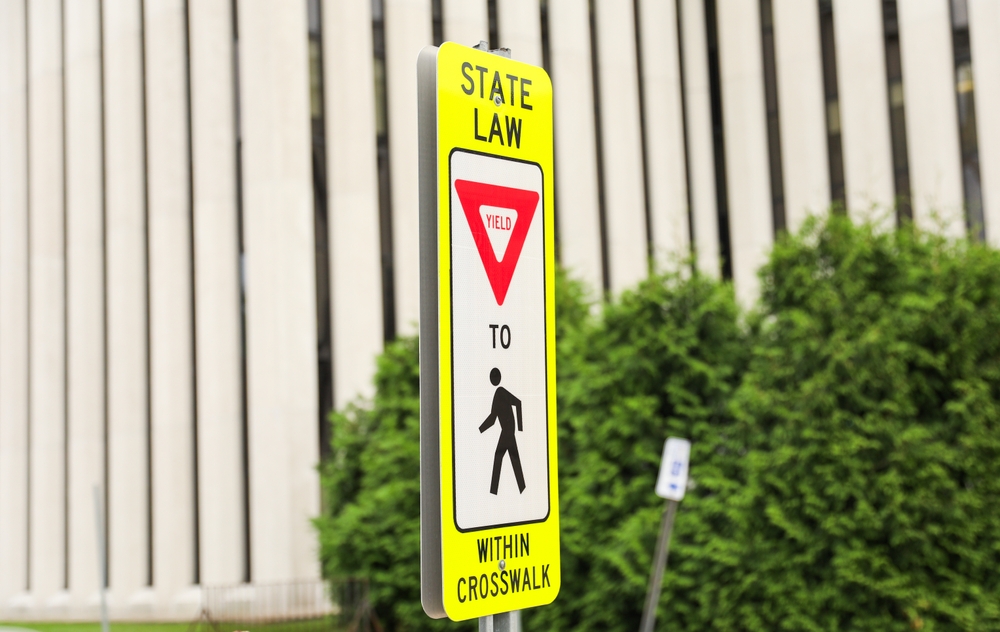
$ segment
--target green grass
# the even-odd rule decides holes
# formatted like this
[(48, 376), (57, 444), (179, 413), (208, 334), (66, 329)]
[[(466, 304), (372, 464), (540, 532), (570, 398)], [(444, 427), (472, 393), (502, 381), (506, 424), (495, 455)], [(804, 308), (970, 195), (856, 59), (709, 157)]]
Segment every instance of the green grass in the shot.
[[(100, 623), (0, 623), (0, 628), (7, 626), (22, 628), (39, 632), (100, 632), (101, 628)], [(140, 632), (150, 630), (158, 632), (184, 632), (189, 628), (189, 623), (119, 623), (115, 622), (110, 625), (111, 632)]]
[[(278, 623), (258, 625), (240, 624), (236, 627), (232, 624), (218, 623), (218, 632), (232, 632), (232, 630), (246, 630), (250, 632), (281, 632), (327, 630), (335, 629), (332, 622), (326, 622), (325, 627), (321, 621)], [(100, 632), (101, 628), (100, 623), (23, 623), (19, 622), (7, 623), (0, 622), (0, 631), (5, 626), (20, 628), (41, 632)], [(110, 626), (111, 632), (186, 632), (190, 627), (190, 623), (122, 623), (112, 622)], [(200, 624), (194, 627), (196, 632), (215, 632), (211, 626), (206, 624)]]

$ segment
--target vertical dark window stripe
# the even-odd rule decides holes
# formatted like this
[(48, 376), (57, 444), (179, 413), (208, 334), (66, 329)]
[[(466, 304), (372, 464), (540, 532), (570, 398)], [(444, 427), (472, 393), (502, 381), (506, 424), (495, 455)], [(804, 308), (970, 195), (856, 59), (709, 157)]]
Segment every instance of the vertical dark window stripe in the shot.
[(139, 13), (140, 50), (143, 153), (143, 171), (144, 175), (143, 192), (145, 246), (144, 251), (146, 284), (145, 301), (146, 367), (146, 434), (147, 536), (147, 586), (153, 586), (153, 566), (154, 562), (153, 547), (154, 525), (153, 521), (152, 448), (151, 357), (150, 274), (149, 194), (148, 187), (149, 178), (148, 151), (147, 90), (145, 19), (145, 4), (140, 2)]
[[(686, 84), (682, 3), (682, 0), (675, 0), (676, 28), (678, 55), (678, 66), (680, 85), (680, 102), (681, 108), (685, 178), (689, 244), (692, 252), (696, 252), (696, 242), (691, 185), (688, 113), (686, 99)], [(696, 271), (697, 267), (692, 261), (692, 269)]]
[(832, 0), (819, 0), (820, 33), (826, 122), (830, 195), (834, 208), (843, 211), (846, 203), (842, 140), (840, 119), (839, 96)]
[(781, 145), (781, 138), (775, 55), (772, 0), (759, 0), (764, 85), (765, 91), (766, 119), (772, 211), (773, 231), (776, 236), (785, 230), (786, 226), (785, 204), (783, 186), (783, 171)]
[(308, 39), (310, 66), (311, 140), (313, 197), (314, 205), (315, 274), (318, 377), (318, 428), (319, 448), (321, 459), (330, 455), (330, 429), (327, 416), (333, 411), (333, 385), (331, 311), (328, 198), (325, 122), (325, 97), (323, 67), (322, 11), (319, 0), (307, 0), (309, 28)]
[(604, 180), (604, 168), (602, 126), (601, 93), (598, 48), (598, 37), (595, 8), (594, 4), (597, 0), (589, 0), (588, 4), (591, 52), (592, 88), (593, 92), (597, 180), (598, 190), (599, 220), (601, 240), (602, 278), (603, 293), (607, 296), (610, 292), (610, 284), (606, 196)]
[(25, 589), (31, 591), (31, 569), (32, 523), (31, 519), (32, 507), (31, 497), (32, 481), (31, 471), (32, 463), (32, 442), (31, 437), (32, 417), (31, 396), (32, 380), (30, 342), (32, 334), (31, 313), (31, 275), (32, 271), (30, 246), (32, 237), (32, 208), (30, 191), (31, 171), (30, 149), (31, 137), (31, 112), (30, 107), (31, 77), (30, 73), (31, 41), (29, 7), (27, 0), (23, 2), (24, 10), (24, 66), (25, 152), (24, 157), (25, 165), (26, 206), (25, 211), (28, 246), (26, 260), (26, 339), (27, 352), (25, 407), (27, 412), (26, 437), (27, 456), (26, 461), (26, 514), (27, 532), (25, 564)]
[[(432, 32), (433, 42), (435, 46), (439, 46), (444, 42), (443, 25), (443, 11), (442, 0), (431, 0), (432, 16)], [(377, 4), (379, 9), (377, 22), (381, 25), (383, 21), (382, 14), (382, 0), (372, 0), (373, 6)], [(384, 62), (384, 52), (382, 58)]]
[(732, 269), (730, 235), (728, 216), (728, 193), (725, 160), (724, 129), (723, 120), (717, 21), (716, 0), (705, 0), (705, 18), (710, 89), (714, 158), (720, 253), (723, 279), (732, 279)]
[(905, 110), (896, 0), (882, 0), (886, 72), (889, 102), (890, 128), (897, 216), (897, 222), (912, 220), (911, 196)]
[(967, 5), (967, 0), (951, 0), (950, 5), (954, 60), (955, 80), (962, 173), (963, 192), (965, 204), (967, 229), (980, 241), (985, 240), (985, 233), (978, 148), (977, 113), (975, 108), (974, 85)]
[(196, 295), (196, 273), (193, 148), (191, 70), (191, 55), (189, 13), (189, 0), (184, 0), (185, 84), (185, 98), (187, 137), (189, 240), (191, 257), (190, 264), (190, 289), (191, 349), (192, 370), (191, 377), (192, 399), (192, 467), (193, 519), (192, 525), (193, 533), (193, 572), (192, 583), (200, 584), (200, 511), (199, 480), (198, 385)]
[(109, 450), (108, 403), (109, 397), (108, 378), (108, 292), (107, 239), (107, 190), (106, 145), (104, 49), (104, 0), (99, 0), (98, 5), (99, 52), (100, 110), (100, 128), (101, 150), (100, 158), (102, 183), (101, 198), (102, 209), (101, 246), (102, 257), (103, 329), (103, 458), (103, 471), (101, 496), (103, 517), (103, 533), (99, 534), (104, 543), (104, 566), (103, 587), (109, 587), (110, 560), (109, 543), (107, 539), (109, 511), (108, 507), (109, 465)]
[[(393, 260), (393, 241), (391, 176), (389, 156), (388, 105), (387, 93), (388, 89), (386, 74), (385, 33), (383, 0), (372, 0), (373, 32), (373, 47), (375, 78), (376, 135), (378, 179), (383, 311), (383, 338), (387, 343), (396, 338)], [(434, 42), (439, 45), (443, 40), (443, 26), (440, 0), (432, 0)]]
[(633, 0), (633, 28), (634, 32), (639, 111), (640, 137), (643, 178), (644, 213), (647, 243), (647, 261), (652, 270), (654, 265), (653, 255), (654, 251), (649, 184), (648, 149), (644, 79), (644, 68), (642, 51), (641, 14), (640, 0)]
[(241, 118), (240, 71), (238, 9), (238, 0), (231, 0), (232, 38), (233, 94), (236, 178), (236, 199), (238, 246), (238, 265), (240, 304), (241, 380), (242, 481), (243, 501), (244, 559), (243, 582), (252, 582), (251, 522), (250, 517), (251, 497), (249, 467), (248, 387), (247, 367), (246, 309), (245, 245), (243, 223), (242, 122)]
[(540, 30), (541, 42), (542, 64), (547, 73), (552, 74), (551, 46), (550, 39), (549, 8), (547, 0), (541, 0), (540, 5), (539, 14), (541, 26)]
[(500, 39), (498, 15), (497, 0), (487, 0), (488, 18), (489, 46), (492, 51), (501, 47)]
[[(539, 9), (542, 63), (543, 67), (550, 76), (552, 75), (552, 67), (548, 0), (541, 0)], [(557, 261), (561, 261), (561, 245), (560, 210), (559, 199), (556, 195), (553, 201), (555, 255)], [(553, 150), (553, 169), (557, 173), (556, 165), (560, 156)], [(558, 134), (559, 130), (553, 129), (553, 135)]]
[(70, 361), (69, 332), (69, 281), (67, 205), (68, 201), (67, 182), (67, 145), (66, 136), (67, 132), (66, 111), (67, 102), (66, 95), (66, 74), (67, 56), (66, 51), (65, 0), (61, 0), (59, 13), (60, 17), (60, 36), (61, 58), (60, 78), (61, 96), (61, 118), (62, 150), (61, 154), (62, 176), (62, 215), (63, 223), (62, 242), (63, 264), (63, 350), (64, 354), (63, 373), (63, 431), (64, 435), (63, 450), (63, 544), (64, 548), (63, 569), (63, 589), (69, 589), (70, 551), (69, 529), (70, 523), (69, 508), (69, 442), (70, 438), (69, 417), (69, 367)]

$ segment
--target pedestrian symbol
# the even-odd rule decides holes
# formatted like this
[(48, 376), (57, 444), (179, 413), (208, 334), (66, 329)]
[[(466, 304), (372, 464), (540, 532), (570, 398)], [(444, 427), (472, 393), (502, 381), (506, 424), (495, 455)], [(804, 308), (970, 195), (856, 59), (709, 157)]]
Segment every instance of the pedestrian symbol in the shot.
[(542, 172), (536, 164), (457, 150), (450, 154), (451, 303), (452, 341), (457, 352), (452, 357), (452, 416), (454, 525), (462, 532), (533, 523), (545, 520), (550, 511), (548, 369), (546, 347), (544, 222)]
[(497, 495), (502, 464), (505, 454), (509, 454), (520, 493), (523, 493), (526, 487), (517, 446), (514, 428), (515, 423), (514, 412), (516, 410), (516, 418), (517, 430), (523, 432), (523, 421), (521, 401), (500, 385), (501, 375), (499, 369), (493, 368), (490, 374), (490, 381), (496, 388), (493, 399), (491, 412), (479, 428), (481, 434), (493, 426), (496, 421), (500, 423), (501, 431), (494, 458), (490, 490), (490, 494)]

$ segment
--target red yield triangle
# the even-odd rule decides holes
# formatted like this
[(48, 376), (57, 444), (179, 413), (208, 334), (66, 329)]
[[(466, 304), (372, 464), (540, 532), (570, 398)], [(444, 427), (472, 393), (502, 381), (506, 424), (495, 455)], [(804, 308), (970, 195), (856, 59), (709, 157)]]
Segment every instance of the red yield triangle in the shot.
[[(503, 304), (539, 199), (539, 194), (535, 191), (518, 189), (464, 180), (455, 180), (455, 188), (464, 211), (498, 305)], [(480, 212), (482, 205), (514, 210), (517, 216), (502, 262), (497, 260)]]

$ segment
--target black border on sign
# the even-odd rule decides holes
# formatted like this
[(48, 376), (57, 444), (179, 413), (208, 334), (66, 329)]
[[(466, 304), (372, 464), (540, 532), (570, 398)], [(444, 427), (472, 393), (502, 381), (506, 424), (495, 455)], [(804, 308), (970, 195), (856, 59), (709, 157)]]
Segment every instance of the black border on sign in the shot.
[(549, 444), (550, 424), (548, 377), (548, 359), (549, 351), (546, 313), (543, 317), (545, 392), (545, 416), (546, 420), (545, 437), (546, 473), (547, 485), (546, 489), (547, 511), (544, 517), (534, 520), (489, 525), (466, 529), (459, 526), (457, 516), (456, 462), (455, 451), (455, 391), (454, 296), (454, 258), (452, 218), (454, 214), (452, 188), (452, 156), (457, 152), (465, 153), (537, 166), (542, 179), (542, 192), (540, 199), (542, 205), (543, 285), (543, 305), (548, 308), (547, 283), (547, 247), (545, 227), (545, 213), (547, 209), (545, 202), (545, 172), (541, 165), (535, 162), (457, 147), (453, 147), (448, 155), (448, 200), (449, 250), (450, 340), (451, 385), (449, 395), (451, 402), (451, 419), (452, 427), (450, 448), (452, 465), (453, 521), (457, 531), (464, 533), (547, 522), (551, 514), (552, 505), (551, 492), (551, 469)]

